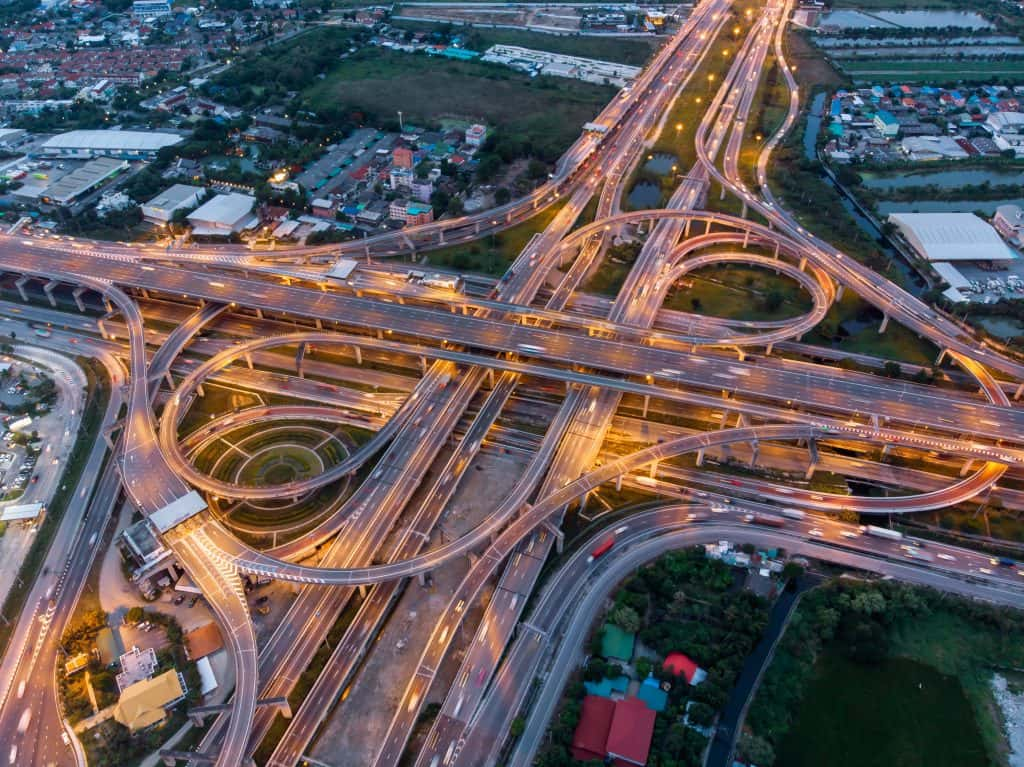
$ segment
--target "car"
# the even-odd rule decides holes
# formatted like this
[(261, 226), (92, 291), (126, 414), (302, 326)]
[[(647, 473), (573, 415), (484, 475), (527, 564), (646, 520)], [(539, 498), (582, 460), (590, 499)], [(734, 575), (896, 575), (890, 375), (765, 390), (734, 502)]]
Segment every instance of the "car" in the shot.
[(955, 556), (943, 553), (937, 553), (936, 555), (939, 559), (947, 561), (957, 561)]
[(823, 531), (817, 528), (812, 529), (807, 532), (810, 536), (819, 538), (824, 537)]
[(185, 594), (178, 594), (173, 600), (173, 605), (179, 605), (183, 603), (185, 599)]
[(70, 738), (66, 731), (61, 731), (61, 738), (64, 745), (69, 746), (71, 745)]
[(844, 530), (839, 533), (843, 537), (852, 539), (859, 537), (857, 533), (852, 531)]
[(979, 568), (979, 572), (980, 572), (987, 575), (992, 575), (993, 573), (992, 569), (986, 568)]

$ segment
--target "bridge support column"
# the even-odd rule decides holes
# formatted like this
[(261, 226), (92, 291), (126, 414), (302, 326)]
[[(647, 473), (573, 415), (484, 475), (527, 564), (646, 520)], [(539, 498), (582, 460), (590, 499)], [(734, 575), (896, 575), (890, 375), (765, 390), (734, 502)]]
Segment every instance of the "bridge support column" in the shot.
[(563, 554), (564, 544), (564, 534), (558, 526), (549, 520), (543, 523), (543, 527), (554, 536), (556, 543), (556, 554)]
[(709, 218), (706, 222), (705, 230), (705, 234), (711, 233), (710, 232), (712, 222)]
[(296, 354), (296, 368), (297, 374), (300, 378), (304, 378), (304, 359), (306, 351), (306, 342), (301, 342), (298, 346)]
[(52, 280), (43, 285), (43, 290), (51, 306), (55, 308), (57, 306), (57, 302), (53, 294), (54, 289), (58, 286), (58, 282)]
[(880, 427), (880, 420), (878, 414), (871, 414), (871, 420), (873, 429), (877, 431)]
[(251, 370), (255, 368), (254, 367), (252, 356), (250, 353), (247, 352), (243, 355), (248, 368)]
[(28, 302), (28, 297), (24, 287), (29, 282), (30, 278), (24, 276), (16, 280), (15, 285), (23, 302)]
[(86, 292), (87, 288), (79, 286), (72, 291), (72, 295), (75, 301), (77, 307), (80, 312), (85, 312), (85, 306), (81, 296)]
[(444, 231), (442, 228), (440, 231), (439, 229), (439, 238), (438, 242), (442, 245), (445, 244)]
[(741, 347), (737, 346), (735, 347), (738, 357), (739, 362), (745, 362), (745, 353)]
[(810, 459), (808, 467), (805, 473), (805, 480), (811, 480), (819, 462), (819, 456), (816, 439), (809, 439), (807, 445)]
[(656, 477), (659, 461), (655, 460), (650, 464), (650, 468), (649, 473), (650, 478), (655, 479)]
[(417, 574), (417, 582), (419, 586), (425, 588), (427, 584), (426, 578), (427, 578), (428, 571), (422, 571)]
[(685, 222), (683, 237), (685, 239), (689, 237), (689, 233), (692, 220), (688, 218)]
[[(744, 200), (742, 207), (741, 218), (746, 218), (748, 213), (748, 205)], [(746, 248), (746, 239), (745, 237), (744, 248)], [(748, 232), (749, 235), (749, 229)]]
[(644, 395), (643, 402), (643, 418), (647, 419), (650, 402), (650, 395)]
[(357, 365), (361, 366), (363, 361), (362, 358), (362, 354), (361, 349), (358, 345), (354, 345), (353, 348), (354, 355)]
[(695, 466), (700, 467), (703, 465), (705, 457), (705, 448), (701, 448), (697, 450), (696, 462)]
[(109, 340), (110, 336), (106, 329), (105, 322), (101, 319), (96, 319), (97, 328), (99, 329), (101, 336), (104, 340)]
[(616, 478), (615, 483), (615, 491), (620, 492), (622, 487), (622, 483), (623, 475), (619, 474)]
[(378, 328), (376, 332), (377, 339), (379, 340), (383, 340), (384, 336), (383, 329), (379, 328)]
[(255, 310), (256, 315), (258, 319), (262, 320), (264, 319), (263, 310), (257, 307)]
[(361, 598), (365, 599), (367, 595), (367, 589), (366, 584), (360, 584), (358, 587), (358, 591)]
[(967, 459), (959, 472), (959, 476), (962, 477), (966, 476), (970, 471), (973, 465), (973, 459)]
[(766, 356), (770, 356), (772, 354), (773, 348), (773, 343), (768, 343), (765, 348), (765, 352)]
[[(589, 491), (588, 491), (581, 494), (578, 499), (579, 509), (580, 514), (585, 510), (587, 503), (589, 495)], [(493, 546), (493, 540), (492, 543)]]
[(419, 359), (421, 371), (422, 374), (426, 374), (428, 366), (428, 363), (426, 357), (420, 355)]
[(776, 241), (774, 248), (773, 258), (778, 259), (780, 254), (780, 244)]
[(175, 386), (174, 385), (174, 379), (169, 371), (164, 371), (164, 380), (170, 390), (174, 391)]
[(316, 318), (315, 321), (315, 326), (317, 330), (322, 331), (323, 329), (323, 324), (321, 318)]
[(879, 334), (883, 334), (887, 327), (889, 320), (889, 314), (883, 314), (883, 318), (880, 326), (878, 332)]
[(947, 353), (945, 349), (941, 349), (938, 355), (934, 364), (939, 367), (943, 362)]
[(891, 443), (884, 443), (881, 453), (881, 456), (884, 457), (888, 456), (891, 451)]
[(488, 386), (492, 388), (494, 387), (494, 372), (492, 368), (488, 368), (486, 374)]
[(839, 301), (843, 298), (845, 287), (843, 284), (838, 284), (836, 290), (836, 296), (834, 300)]
[(736, 428), (747, 427), (749, 424), (746, 416), (743, 412), (739, 412), (737, 416)]
[(1021, 396), (1024, 395), (1024, 383), (1021, 383), (1017, 388), (1012, 399), (1016, 400), (1020, 400)]
[(755, 439), (751, 441), (751, 447), (752, 453), (750, 463), (750, 467), (752, 468), (756, 467), (757, 462), (759, 455), (759, 441)]
[(474, 233), (479, 235), (480, 231), (481, 225), (479, 221), (478, 220), (474, 226)]
[(197, 385), (195, 390), (196, 394), (200, 397), (205, 397), (205, 391), (201, 383)]
[(805, 268), (807, 263), (807, 258), (803, 256), (800, 260), (799, 265), (799, 270), (803, 272)]

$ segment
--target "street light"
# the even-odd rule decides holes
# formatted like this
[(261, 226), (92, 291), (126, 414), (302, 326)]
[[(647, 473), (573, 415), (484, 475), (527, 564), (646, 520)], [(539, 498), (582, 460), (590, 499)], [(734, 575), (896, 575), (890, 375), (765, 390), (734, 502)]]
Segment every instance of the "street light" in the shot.
[(681, 131), (683, 128), (683, 124), (678, 122), (675, 126), (675, 131), (676, 129), (677, 133)]

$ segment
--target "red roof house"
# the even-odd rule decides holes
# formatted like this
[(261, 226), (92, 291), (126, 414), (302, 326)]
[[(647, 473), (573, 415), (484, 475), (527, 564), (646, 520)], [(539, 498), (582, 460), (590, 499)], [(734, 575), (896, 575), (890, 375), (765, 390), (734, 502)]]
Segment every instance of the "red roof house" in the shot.
[(605, 747), (616, 706), (615, 700), (595, 695), (584, 696), (579, 722), (574, 733), (571, 749), (573, 758), (580, 761), (603, 760), (606, 754)]
[(676, 676), (683, 675), (689, 685), (697, 685), (706, 678), (706, 672), (697, 665), (698, 664), (684, 654), (679, 652), (673, 652), (668, 655), (663, 663), (663, 668)]
[(642, 766), (646, 765), (655, 724), (656, 712), (650, 709), (639, 698), (632, 697), (616, 702), (605, 748), (608, 756), (612, 758), (615, 767)]

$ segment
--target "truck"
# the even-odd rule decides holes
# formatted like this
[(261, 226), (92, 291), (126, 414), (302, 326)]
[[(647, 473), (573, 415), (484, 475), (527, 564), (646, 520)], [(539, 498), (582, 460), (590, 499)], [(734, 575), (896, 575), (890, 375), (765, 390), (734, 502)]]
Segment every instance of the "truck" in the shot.
[(781, 517), (760, 513), (752, 513), (744, 516), (744, 520), (749, 523), (771, 527), (780, 528), (785, 525), (785, 520)]
[(406, 280), (409, 282), (418, 282), (424, 279), (427, 276), (424, 272), (416, 270), (409, 270), (406, 275)]
[(792, 508), (785, 508), (781, 510), (781, 514), (785, 517), (797, 520), (801, 520), (805, 519), (806, 515), (804, 511)]
[(609, 535), (595, 548), (592, 551), (587, 560), (589, 564), (600, 557), (612, 548), (615, 542), (615, 535)]
[(873, 536), (896, 541), (902, 540), (904, 536), (901, 532), (873, 525), (866, 525), (866, 533)]
[(429, 277), (422, 279), (421, 284), (428, 287), (456, 291), (462, 290), (463, 281), (461, 277), (441, 275), (442, 274), (434, 274)]

